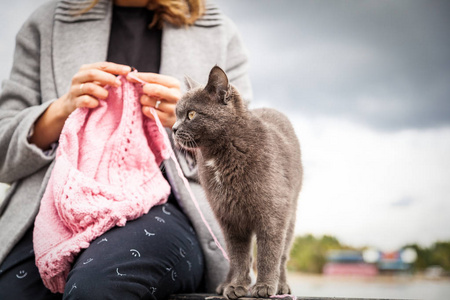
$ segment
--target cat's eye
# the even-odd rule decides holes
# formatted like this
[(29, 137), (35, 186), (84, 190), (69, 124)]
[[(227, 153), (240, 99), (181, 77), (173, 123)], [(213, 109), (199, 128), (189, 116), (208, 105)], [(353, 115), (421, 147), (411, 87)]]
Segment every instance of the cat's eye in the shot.
[(194, 111), (189, 111), (188, 114), (188, 119), (191, 120), (196, 116), (196, 112)]

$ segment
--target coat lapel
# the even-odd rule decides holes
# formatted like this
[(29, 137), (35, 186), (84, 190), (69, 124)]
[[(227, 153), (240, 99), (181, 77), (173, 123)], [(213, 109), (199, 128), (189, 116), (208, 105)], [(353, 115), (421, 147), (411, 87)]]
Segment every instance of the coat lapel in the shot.
[[(112, 15), (112, 0), (100, 0), (98, 4), (85, 14), (79, 15), (73, 13), (84, 7), (88, 1), (82, 0), (62, 0), (58, 2), (55, 14), (55, 22), (53, 34), (53, 68), (58, 98), (68, 91), (73, 76), (83, 64), (105, 61), (107, 57)], [(202, 83), (206, 80), (212, 66), (223, 63), (224, 49), (218, 45), (216, 41), (207, 28), (216, 27), (222, 23), (222, 19), (216, 7), (207, 3), (206, 12), (204, 16), (198, 20), (194, 26), (177, 28), (170, 24), (166, 24), (163, 28), (160, 73), (178, 78), (182, 83), (187, 75)], [(205, 49), (209, 49), (208, 55), (204, 55)]]
[[(204, 15), (197, 20), (192, 26), (178, 28), (166, 23), (163, 28), (162, 45), (162, 52), (160, 73), (176, 77), (182, 82), (184, 82), (184, 77), (187, 75), (201, 83), (206, 83), (211, 68), (216, 64), (224, 66), (226, 54), (226, 50), (219, 37), (221, 33), (220, 27), (224, 22), (223, 16), (217, 6), (210, 1), (206, 1)], [(185, 85), (181, 88), (185, 91)], [(216, 27), (220, 28), (218, 29), (212, 29)]]
[(83, 64), (92, 63), (106, 60), (110, 30), (112, 10), (112, 1), (106, 0), (100, 0), (98, 4), (87, 13), (80, 15), (73, 14), (79, 9), (85, 7), (87, 1), (67, 0), (63, 0), (58, 3), (55, 13), (55, 21), (53, 35), (53, 69), (56, 86), (56, 91), (59, 98), (68, 91), (73, 76)]

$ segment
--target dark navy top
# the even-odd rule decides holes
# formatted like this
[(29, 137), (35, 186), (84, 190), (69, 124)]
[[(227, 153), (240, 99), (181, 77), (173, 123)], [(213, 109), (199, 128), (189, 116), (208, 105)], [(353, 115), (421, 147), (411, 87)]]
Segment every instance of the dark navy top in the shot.
[(155, 26), (150, 29), (148, 25), (152, 22), (154, 12), (144, 7), (129, 7), (113, 6), (112, 24), (108, 48), (107, 61), (131, 66), (142, 72), (150, 72), (159, 73), (161, 58), (161, 46), (162, 30)]

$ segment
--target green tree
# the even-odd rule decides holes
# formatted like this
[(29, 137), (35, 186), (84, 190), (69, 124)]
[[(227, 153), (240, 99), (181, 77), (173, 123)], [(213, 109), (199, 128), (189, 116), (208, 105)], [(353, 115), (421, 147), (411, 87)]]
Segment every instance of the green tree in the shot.
[(434, 265), (438, 265), (445, 269), (446, 271), (450, 271), (450, 241), (446, 242), (435, 242), (432, 246), (428, 248), (424, 248), (416, 244), (410, 244), (403, 247), (404, 248), (413, 248), (417, 253), (417, 259), (413, 265), (414, 271), (424, 271), (428, 267)]
[(430, 250), (431, 253), (430, 262), (431, 265), (439, 265), (447, 271), (450, 271), (450, 242), (438, 242), (434, 243)]
[(319, 238), (317, 238), (310, 234), (302, 236), (299, 236), (295, 238), (290, 254), (291, 258), (288, 264), (289, 270), (313, 273), (321, 273), (326, 262), (326, 258), (328, 251), (336, 249), (349, 249), (349, 247), (344, 246), (334, 237), (326, 235)]
[[(328, 252), (331, 250), (362, 250), (343, 245), (334, 236), (325, 235), (321, 237), (316, 237), (310, 234), (302, 236), (297, 236), (294, 241), (291, 250), (291, 257), (288, 263), (288, 269), (292, 271), (299, 271), (313, 273), (321, 273), (326, 261)], [(422, 272), (428, 267), (434, 265), (438, 265), (448, 272), (450, 272), (450, 241), (440, 242), (435, 243), (430, 247), (422, 247), (417, 244), (412, 244), (406, 245), (401, 249), (412, 248), (417, 252), (417, 258), (413, 265), (414, 271)]]
[(411, 248), (415, 250), (417, 254), (417, 258), (416, 260), (413, 264), (413, 270), (416, 271), (424, 271), (431, 263), (431, 254), (430, 249), (426, 248), (424, 248), (416, 244), (409, 244), (405, 246), (404, 245), (403, 249), (407, 248)]

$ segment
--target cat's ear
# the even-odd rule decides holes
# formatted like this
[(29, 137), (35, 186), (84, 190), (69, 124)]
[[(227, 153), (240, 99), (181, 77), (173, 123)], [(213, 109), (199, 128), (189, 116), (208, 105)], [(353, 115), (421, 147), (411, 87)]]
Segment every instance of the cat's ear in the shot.
[(200, 86), (200, 83), (199, 83), (190, 77), (186, 75), (185, 76), (185, 83), (189, 91), (190, 90), (191, 90), (195, 88)]
[(219, 100), (221, 103), (226, 104), (229, 102), (231, 93), (231, 88), (229, 84), (228, 78), (225, 72), (221, 68), (216, 65), (211, 70), (209, 76), (208, 82), (205, 88), (206, 91), (215, 98)]

